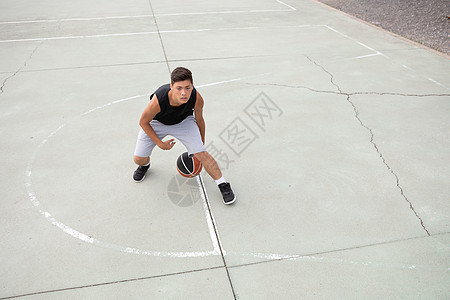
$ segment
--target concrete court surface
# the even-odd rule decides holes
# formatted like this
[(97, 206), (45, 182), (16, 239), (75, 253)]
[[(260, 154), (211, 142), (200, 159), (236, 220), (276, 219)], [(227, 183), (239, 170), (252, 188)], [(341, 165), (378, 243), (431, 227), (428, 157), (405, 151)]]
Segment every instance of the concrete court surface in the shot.
[[(142, 0), (88, 1), (38, 1), (0, 1), (0, 83), (2, 157), (0, 217), (0, 298), (45, 299), (450, 299), (450, 59), (370, 26), (311, 0), (185, 1)], [(176, 173), (175, 160), (185, 150), (179, 142), (171, 151), (154, 150), (149, 176), (139, 185), (130, 179), (135, 168), (132, 158), (139, 118), (151, 92), (169, 80), (169, 70), (184, 65), (194, 72), (194, 83), (206, 101), (207, 148), (214, 156), (237, 194), (237, 203), (225, 207), (213, 180), (204, 172), (196, 179), (185, 180)]]

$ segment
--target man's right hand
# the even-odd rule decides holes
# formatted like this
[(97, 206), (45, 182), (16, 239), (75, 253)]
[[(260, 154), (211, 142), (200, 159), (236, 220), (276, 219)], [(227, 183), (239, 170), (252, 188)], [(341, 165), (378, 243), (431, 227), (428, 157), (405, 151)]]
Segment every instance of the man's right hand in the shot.
[(174, 139), (171, 139), (163, 142), (161, 142), (163, 143), (157, 146), (163, 150), (168, 150), (172, 149), (172, 148), (176, 142), (175, 143)]

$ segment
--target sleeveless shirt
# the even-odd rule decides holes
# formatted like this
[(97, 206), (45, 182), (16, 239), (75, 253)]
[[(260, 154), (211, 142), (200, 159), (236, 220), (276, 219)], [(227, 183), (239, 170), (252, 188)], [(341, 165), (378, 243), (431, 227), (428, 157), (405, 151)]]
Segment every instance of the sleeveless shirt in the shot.
[(191, 115), (193, 115), (196, 99), (197, 93), (195, 88), (193, 88), (191, 95), (187, 102), (177, 107), (171, 106), (170, 104), (168, 95), (170, 90), (170, 84), (165, 84), (157, 89), (150, 97), (150, 100), (156, 94), (159, 104), (161, 111), (153, 118), (156, 120), (166, 125), (172, 125), (177, 124), (181, 122), (186, 118)]

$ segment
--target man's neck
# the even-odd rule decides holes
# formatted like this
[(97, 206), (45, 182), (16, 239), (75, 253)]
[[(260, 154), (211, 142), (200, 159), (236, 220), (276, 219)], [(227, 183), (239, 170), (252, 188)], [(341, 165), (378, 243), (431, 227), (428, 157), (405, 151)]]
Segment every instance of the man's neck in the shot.
[(182, 104), (175, 104), (175, 102), (173, 98), (172, 90), (169, 90), (168, 95), (169, 100), (169, 104), (173, 107), (177, 107), (181, 105)]

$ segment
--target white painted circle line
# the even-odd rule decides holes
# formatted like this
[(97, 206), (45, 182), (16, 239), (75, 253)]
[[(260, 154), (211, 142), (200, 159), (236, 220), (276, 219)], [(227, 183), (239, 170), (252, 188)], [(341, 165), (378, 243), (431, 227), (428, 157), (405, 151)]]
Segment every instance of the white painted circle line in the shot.
[[(42, 140), (33, 153), (27, 167), (25, 174), (25, 185), (28, 197), (33, 206), (38, 210), (40, 214), (44, 216), (48, 222), (60, 229), (67, 234), (86, 243), (121, 252), (141, 255), (161, 257), (172, 257), (176, 258), (197, 257), (203, 257), (215, 255), (221, 255), (218, 241), (215, 236), (211, 217), (204, 206), (206, 220), (214, 250), (208, 251), (178, 252), (156, 251), (148, 250), (131, 247), (126, 247), (119, 245), (102, 241), (87, 235), (67, 225), (53, 217), (50, 212), (46, 210), (38, 199), (34, 190), (32, 181), (33, 167), (38, 153), (43, 146), (55, 135), (67, 125), (65, 124), (61, 125)], [(87, 111), (78, 116), (81, 117), (96, 111), (115, 104), (121, 103), (135, 99), (149, 96), (152, 94), (142, 94), (116, 100), (94, 108)], [(236, 81), (232, 80), (230, 81), (222, 81), (217, 83), (207, 84), (205, 86)], [(205, 197), (200, 186), (199, 186), (203, 201), (205, 206), (206, 201)]]
[[(163, 257), (174, 257), (178, 258), (193, 257), (204, 257), (214, 255), (220, 255), (221, 253), (216, 249), (216, 245), (214, 245), (214, 250), (210, 251), (178, 252), (156, 251), (140, 249), (132, 247), (126, 247), (102, 241), (89, 236), (67, 225), (53, 217), (51, 213), (44, 208), (38, 199), (34, 190), (32, 180), (33, 166), (39, 151), (47, 142), (51, 138), (67, 125), (63, 124), (51, 133), (41, 142), (33, 153), (27, 168), (25, 176), (25, 184), (29, 200), (33, 205), (46, 220), (67, 234), (86, 243), (121, 252), (141, 255)], [(138, 95), (117, 100), (108, 103), (102, 106), (99, 106), (80, 115), (80, 117), (111, 105), (151, 95), (149, 93), (144, 95)]]
[[(221, 239), (216, 236), (213, 223), (215, 218), (209, 214), (206, 202), (206, 195), (203, 194), (200, 179), (197, 177), (197, 183), (199, 187), (203, 202), (203, 208), (210, 236), (213, 246), (213, 250), (207, 251), (176, 252), (158, 251), (141, 249), (133, 247), (127, 247), (103, 241), (87, 235), (65, 224), (57, 219), (47, 210), (43, 206), (36, 195), (33, 186), (32, 180), (33, 168), (37, 155), (43, 146), (54, 136), (67, 125), (63, 124), (49, 134), (37, 147), (33, 153), (27, 167), (25, 174), (25, 185), (28, 197), (32, 204), (47, 221), (61, 230), (65, 233), (77, 239), (89, 244), (124, 253), (157, 257), (190, 258), (226, 255), (227, 253), (223, 248), (221, 253), (219, 244)], [(151, 94), (142, 94), (120, 99), (98, 106), (79, 115), (81, 117), (115, 104), (121, 103), (135, 99), (149, 96)], [(247, 255), (265, 259), (277, 259), (285, 255), (271, 254), (251, 253)], [(225, 81), (215, 82), (203, 85), (204, 87), (233, 82), (241, 79), (239, 78)]]

